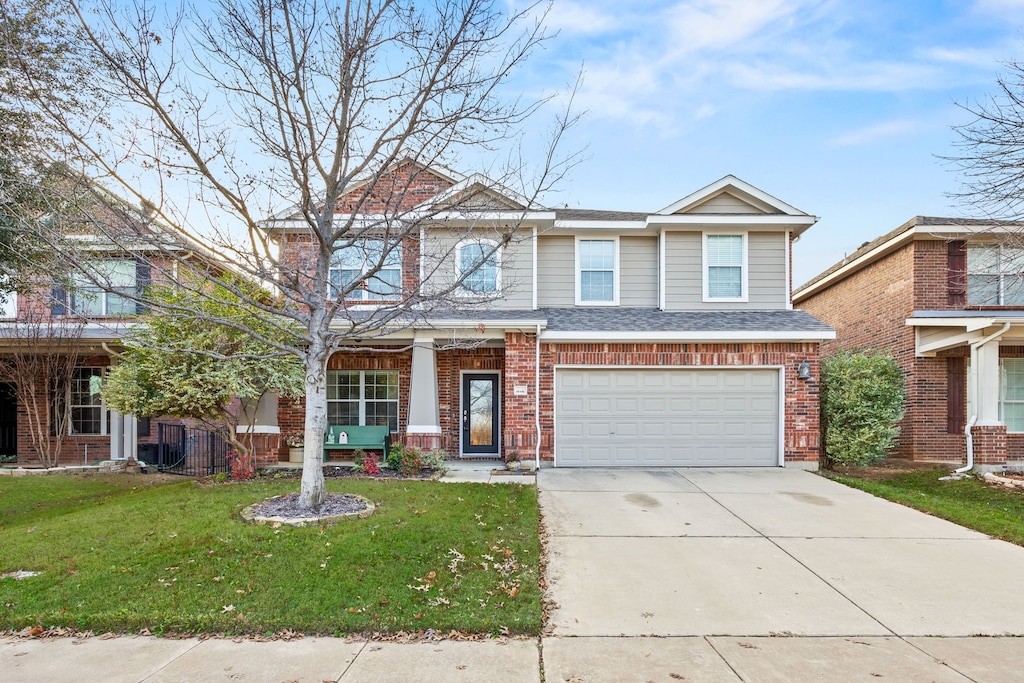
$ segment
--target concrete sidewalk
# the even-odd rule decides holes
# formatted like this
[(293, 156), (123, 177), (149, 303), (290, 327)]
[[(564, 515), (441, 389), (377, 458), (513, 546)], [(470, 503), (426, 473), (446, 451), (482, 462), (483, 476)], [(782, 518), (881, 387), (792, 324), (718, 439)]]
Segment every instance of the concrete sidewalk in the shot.
[(266, 683), (404, 683), (617, 683), (625, 681), (731, 681), (835, 681), (966, 682), (999, 683), (1021, 680), (1024, 638), (928, 638), (860, 637), (836, 638), (707, 636), (703, 637), (592, 637), (470, 642), (444, 641), (403, 644), (315, 638), (268, 642), (211, 639), (166, 640), (153, 637), (63, 638), (44, 640), (0, 639), (0, 679), (6, 683)]

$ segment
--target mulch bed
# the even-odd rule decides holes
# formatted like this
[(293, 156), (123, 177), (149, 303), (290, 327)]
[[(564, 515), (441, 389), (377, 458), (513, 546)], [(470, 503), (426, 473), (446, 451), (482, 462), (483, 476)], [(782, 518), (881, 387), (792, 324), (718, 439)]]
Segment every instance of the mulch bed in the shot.
[(309, 517), (326, 517), (359, 512), (367, 508), (366, 502), (359, 497), (346, 494), (327, 494), (323, 503), (317, 509), (301, 505), (299, 493), (292, 493), (273, 498), (256, 505), (253, 511), (257, 516), (266, 517), (300, 518)]

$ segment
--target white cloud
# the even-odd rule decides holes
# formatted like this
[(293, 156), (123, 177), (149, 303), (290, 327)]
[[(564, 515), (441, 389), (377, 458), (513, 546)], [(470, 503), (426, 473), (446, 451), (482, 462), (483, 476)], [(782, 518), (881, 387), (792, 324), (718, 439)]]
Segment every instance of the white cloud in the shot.
[(921, 121), (909, 120), (896, 120), (873, 125), (845, 133), (829, 140), (828, 144), (834, 147), (840, 147), (859, 146), (872, 143), (882, 139), (905, 135), (919, 131), (928, 126)]
[(708, 49), (720, 50), (742, 45), (771, 25), (790, 18), (800, 7), (800, 3), (784, 0), (698, 0), (694, 2), (679, 3), (670, 13), (669, 26), (672, 33), (673, 49), (677, 51), (692, 52)]
[(606, 14), (594, 9), (591, 5), (585, 6), (570, 0), (557, 0), (552, 5), (545, 18), (545, 26), (563, 34), (598, 34), (603, 33), (617, 26), (617, 23), (612, 15)]

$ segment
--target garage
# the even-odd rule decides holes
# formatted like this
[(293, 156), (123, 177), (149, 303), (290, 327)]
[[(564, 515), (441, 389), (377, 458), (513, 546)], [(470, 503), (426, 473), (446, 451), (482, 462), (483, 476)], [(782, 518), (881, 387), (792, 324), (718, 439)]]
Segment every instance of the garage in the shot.
[(780, 393), (778, 369), (612, 368), (555, 368), (555, 465), (569, 467), (592, 466), (779, 466)]

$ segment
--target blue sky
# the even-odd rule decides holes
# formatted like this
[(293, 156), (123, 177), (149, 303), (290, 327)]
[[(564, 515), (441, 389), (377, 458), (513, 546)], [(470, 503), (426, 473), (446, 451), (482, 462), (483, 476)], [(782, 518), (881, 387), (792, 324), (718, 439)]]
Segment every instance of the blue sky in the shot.
[(730, 173), (821, 219), (803, 237), (794, 250), (794, 284), (800, 284), (863, 244), (917, 215), (960, 216), (969, 214), (945, 194), (957, 190), (956, 173), (936, 156), (953, 154), (956, 135), (950, 127), (970, 119), (956, 104), (979, 100), (993, 92), (1005, 60), (1024, 57), (1024, 0), (679, 0), (675, 1), (555, 0), (546, 24), (560, 33), (529, 66), (532, 82), (553, 88), (563, 86), (583, 64), (584, 84), (576, 103), (588, 113), (566, 142), (571, 147), (587, 147), (586, 158), (547, 203), (585, 208), (654, 211)]

